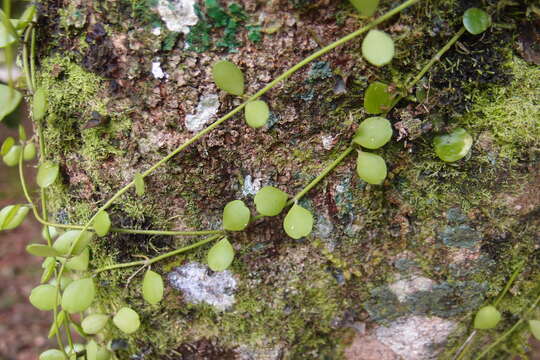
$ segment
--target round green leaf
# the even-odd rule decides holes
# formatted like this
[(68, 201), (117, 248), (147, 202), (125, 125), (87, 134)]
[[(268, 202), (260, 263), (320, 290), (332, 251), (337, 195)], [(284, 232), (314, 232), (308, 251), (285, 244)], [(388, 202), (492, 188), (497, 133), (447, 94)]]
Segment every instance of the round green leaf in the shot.
[(78, 241), (71, 254), (74, 255), (80, 255), (87, 246), (92, 239), (93, 235), (91, 232), (85, 231), (82, 235), (80, 230), (71, 230), (66, 232), (57, 238), (53, 245), (53, 246), (59, 253), (63, 255), (67, 255), (73, 244), (79, 237), (80, 234), (80, 238)]
[(43, 88), (38, 88), (34, 94), (33, 99), (32, 112), (33, 110), (33, 118), (36, 122), (44, 118), (46, 114), (48, 106), (47, 94)]
[(47, 284), (43, 285), (40, 285), (34, 288), (31, 292), (29, 299), (30, 303), (39, 310), (48, 311), (52, 310), (55, 306), (56, 296), (56, 289), (54, 286)]
[(529, 327), (532, 334), (537, 340), (540, 340), (540, 320), (529, 320)]
[(100, 332), (104, 327), (109, 319), (109, 315), (99, 314), (92, 314), (83, 319), (81, 326), (83, 330), (86, 334), (96, 334)]
[(485, 31), (491, 24), (491, 19), (490, 15), (486, 12), (480, 9), (476, 8), (470, 8), (465, 11), (463, 18), (463, 24), (465, 28), (468, 32), (472, 34), (477, 35)]
[(228, 203), (225, 207), (223, 211), (223, 226), (225, 230), (234, 231), (240, 231), (244, 229), (248, 225), (250, 218), (250, 211), (241, 200), (235, 200)]
[(254, 200), (256, 207), (257, 211), (262, 215), (267, 216), (276, 216), (282, 211), (286, 204), (288, 197), (286, 193), (272, 186), (265, 186), (259, 190), (255, 196)]
[(30, 208), (26, 206), (16, 205), (10, 205), (0, 210), (0, 230), (11, 230), (17, 227), (22, 224), (26, 217), (30, 209)]
[(357, 10), (362, 16), (366, 16), (368, 17), (372, 16), (375, 12), (378, 6), (379, 2), (379, 0), (349, 0), (351, 3)]
[(103, 347), (98, 345), (94, 340), (92, 340), (87, 343), (86, 348), (86, 359), (89, 360), (108, 360), (111, 358), (111, 354), (107, 349)]
[[(0, 83), (0, 104), (3, 104), (0, 108), (0, 121), (2, 121), (5, 117), (11, 113), (17, 108), (20, 103), (22, 99), (22, 94), (18, 91)], [(0, 21), (0, 47), (1, 49), (2, 37), (2, 31), (3, 25)]]
[(67, 269), (75, 271), (85, 271), (88, 269), (89, 259), (89, 249), (85, 248), (80, 255), (76, 256), (73, 257), (68, 260), (67, 259), (66, 265), (65, 265)]
[(133, 309), (126, 307), (122, 307), (113, 318), (113, 322), (123, 333), (130, 334), (137, 331), (140, 326), (140, 321), (139, 316)]
[(145, 191), (145, 184), (144, 179), (140, 173), (136, 173), (134, 179), (136, 191), (136, 193), (139, 197), (140, 196), (144, 195)]
[(269, 119), (270, 113), (267, 103), (261, 100), (257, 100), (248, 103), (245, 108), (245, 116), (246, 122), (250, 127), (255, 128), (259, 128), (265, 125)]
[(386, 118), (380, 117), (371, 117), (361, 122), (353, 140), (356, 143), (368, 149), (376, 149), (385, 145), (391, 138), (393, 133), (391, 123)]
[(481, 308), (477, 313), (474, 320), (474, 328), (479, 329), (491, 329), (495, 327), (499, 323), (501, 319), (501, 315), (499, 311), (493, 306), (489, 305)]
[(227, 238), (223, 238), (223, 239), (216, 243), (209, 251), (207, 257), (208, 265), (212, 271), (222, 271), (227, 269), (233, 261), (235, 252), (232, 246)]
[(23, 158), (25, 161), (29, 161), (35, 158), (36, 154), (36, 148), (34, 144), (33, 143), (29, 143), (25, 145), (23, 151)]
[(370, 184), (378, 185), (382, 184), (385, 179), (387, 175), (387, 169), (386, 164), (384, 160), (381, 156), (367, 152), (359, 152), (357, 159), (357, 166), (356, 170), (359, 177), (366, 182)]
[(391, 37), (383, 31), (375, 30), (370, 30), (362, 42), (362, 52), (363, 56), (367, 61), (376, 66), (382, 66), (390, 63), (394, 55), (394, 43)]
[(15, 139), (12, 137), (10, 136), (6, 138), (2, 144), (0, 151), (0, 155), (3, 156), (4, 156), (8, 153), (11, 148), (15, 143)]
[(103, 210), (101, 210), (96, 216), (93, 223), (94, 229), (97, 235), (101, 237), (107, 235), (110, 229), (111, 225), (111, 221), (107, 212)]
[(50, 349), (43, 352), (39, 355), (39, 360), (66, 360), (66, 357), (62, 351), (55, 349)]
[(306, 236), (311, 233), (314, 221), (311, 212), (304, 208), (296, 204), (291, 207), (284, 220), (283, 225), (284, 229), (288, 236), (294, 239), (298, 239)]
[(225, 60), (216, 62), (213, 66), (212, 73), (214, 81), (218, 88), (231, 94), (239, 96), (244, 93), (244, 76), (241, 70), (234, 64)]
[(148, 270), (145, 275), (143, 281), (142, 288), (143, 298), (149, 303), (153, 305), (157, 304), (162, 300), (163, 296), (164, 289), (164, 285), (162, 277), (157, 273), (153, 271)]
[(394, 96), (389, 91), (389, 86), (383, 83), (375, 81), (370, 84), (367, 89), (365, 93), (364, 100), (364, 107), (367, 113), (372, 114), (379, 114), (384, 112), (390, 109)]
[(66, 288), (62, 296), (61, 304), (63, 309), (70, 313), (75, 313), (82, 312), (88, 308), (93, 301), (95, 294), (95, 287), (92, 278), (86, 278), (84, 279), (76, 280), (69, 284)]
[(3, 160), (6, 165), (12, 167), (18, 165), (19, 161), (20, 161), (20, 157), (22, 150), (22, 146), (20, 145), (13, 145), (9, 150), (6, 155), (3, 156)]
[(54, 183), (54, 182), (58, 176), (59, 172), (59, 166), (57, 163), (49, 162), (45, 162), (40, 164), (37, 175), (37, 183), (41, 188), (45, 188), (49, 186)]
[(458, 128), (449, 134), (438, 136), (434, 138), (434, 144), (435, 152), (440, 159), (446, 162), (453, 162), (459, 160), (467, 155), (472, 145), (473, 140), (471, 135), (463, 128)]
[(58, 256), (60, 255), (58, 251), (57, 251), (53, 248), (46, 245), (40, 244), (31, 244), (26, 247), (26, 251), (31, 254), (35, 256), (48, 257), (53, 257)]

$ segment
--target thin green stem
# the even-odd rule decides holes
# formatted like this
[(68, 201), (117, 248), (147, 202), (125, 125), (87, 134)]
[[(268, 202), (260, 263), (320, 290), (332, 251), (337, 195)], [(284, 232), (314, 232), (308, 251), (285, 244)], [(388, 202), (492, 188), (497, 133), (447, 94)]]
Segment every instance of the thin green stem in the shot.
[(500, 336), (483, 351), (474, 359), (476, 360), (480, 360), (499, 344), (507, 337), (519, 327), (525, 320), (525, 315), (535, 309), (535, 308), (540, 301), (540, 294), (531, 306), (524, 312), (519, 320), (508, 330)]
[(25, 31), (24, 36), (22, 53), (23, 67), (24, 74), (27, 87), (30, 92), (33, 93), (33, 85), (31, 77), (31, 70), (29, 64), (28, 42), (29, 42), (31, 35), (31, 30), (32, 24), (30, 24)]
[(525, 264), (525, 260), (522, 260), (517, 266), (513, 273), (507, 282), (504, 289), (501, 292), (495, 301), (494, 300), (493, 306), (497, 306), (506, 294), (515, 280), (518, 275), (520, 274), (522, 269)]
[(172, 256), (178, 255), (179, 254), (201, 246), (218, 239), (222, 237), (222, 233), (217, 235), (214, 235), (199, 241), (195, 243), (155, 257), (148, 260), (143, 260), (125, 263), (111, 265), (95, 270), (95, 274), (105, 271), (122, 268), (137, 266), (150, 265), (157, 262)]
[(337, 166), (354, 150), (354, 146), (349, 146), (330, 164), (314, 179), (291, 199), (287, 203), (287, 205), (291, 205), (299, 200), (322, 180)]
[(64, 328), (67, 337), (68, 343), (69, 346), (72, 353), (73, 353), (75, 349), (74, 348), (73, 338), (72, 338), (70, 326), (71, 318), (70, 320), (69, 315), (66, 314), (65, 318), (64, 319)]

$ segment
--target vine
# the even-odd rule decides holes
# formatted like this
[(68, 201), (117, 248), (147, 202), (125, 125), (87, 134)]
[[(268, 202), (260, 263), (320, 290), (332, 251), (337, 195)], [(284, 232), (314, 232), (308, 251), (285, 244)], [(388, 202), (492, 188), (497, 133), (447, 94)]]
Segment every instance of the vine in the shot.
[[(242, 71), (234, 64), (224, 60), (214, 64), (212, 71), (214, 82), (222, 90), (245, 99), (242, 103), (169, 153), (121, 188), (98, 209), (84, 225), (55, 223), (49, 221), (47, 209), (47, 188), (55, 182), (59, 175), (59, 164), (47, 160), (46, 145), (43, 134), (43, 121), (47, 112), (47, 94), (45, 89), (39, 88), (36, 79), (36, 39), (35, 6), (30, 6), (16, 23), (10, 19), (9, 0), (4, 0), (4, 11), (0, 12), (5, 33), (0, 33), (0, 37), (7, 39), (0, 47), (5, 47), (8, 63), (12, 63), (11, 47), (17, 45), (22, 35), (22, 60), (27, 91), (32, 100), (32, 115), (37, 132), (39, 147), (39, 165), (37, 180), (40, 190), (41, 214), (28, 189), (24, 174), (24, 162), (32, 160), (36, 155), (35, 145), (28, 140), (21, 126), (18, 145), (14, 138), (8, 138), (1, 147), (1, 155), (8, 166), (18, 166), (20, 182), (28, 204), (7, 206), (0, 211), (0, 230), (10, 230), (20, 225), (30, 210), (44, 228), (43, 234), (47, 244), (31, 244), (26, 248), (29, 253), (46, 258), (41, 284), (32, 290), (30, 302), (39, 309), (53, 312), (53, 319), (49, 336), (57, 339), (58, 349), (50, 349), (40, 355), (40, 360), (55, 360), (84, 356), (89, 360), (110, 358), (112, 354), (95, 335), (100, 333), (110, 320), (124, 333), (130, 334), (138, 330), (140, 322), (137, 312), (130, 308), (121, 308), (113, 315), (98, 313), (87, 314), (80, 324), (72, 318), (70, 314), (83, 313), (91, 306), (95, 296), (95, 285), (92, 277), (101, 272), (130, 267), (139, 267), (130, 278), (146, 268), (142, 286), (143, 298), (152, 305), (161, 302), (164, 287), (162, 277), (150, 269), (151, 265), (168, 258), (214, 242), (207, 255), (208, 266), (215, 271), (226, 270), (234, 259), (234, 250), (227, 237), (228, 231), (241, 231), (262, 217), (279, 215), (286, 208), (290, 208), (283, 222), (284, 231), (291, 237), (296, 239), (308, 236), (313, 228), (313, 214), (297, 203), (356, 150), (357, 155), (356, 172), (361, 179), (370, 184), (379, 185), (385, 181), (387, 173), (385, 160), (378, 155), (365, 150), (377, 149), (389, 142), (392, 136), (392, 126), (386, 116), (412, 89), (466, 31), (476, 35), (486, 30), (490, 24), (490, 16), (481, 9), (470, 9), (465, 12), (462, 27), (454, 35), (411, 80), (396, 92), (384, 83), (372, 83), (366, 92), (364, 102), (365, 111), (376, 116), (363, 120), (350, 144), (307, 185), (292, 197), (275, 187), (263, 187), (254, 198), (259, 215), (253, 217), (248, 207), (238, 199), (227, 204), (223, 211), (223, 228), (218, 230), (173, 231), (121, 228), (112, 226), (107, 210), (115, 201), (133, 187), (139, 196), (144, 195), (144, 179), (171, 159), (231, 118), (244, 110), (247, 125), (256, 128), (264, 126), (270, 116), (269, 106), (259, 98), (305, 66), (336, 48), (366, 33), (362, 46), (362, 54), (367, 61), (376, 66), (385, 66), (394, 57), (394, 43), (389, 35), (373, 28), (421, 0), (408, 0), (361, 28), (322, 48), (290, 68), (253, 95), (244, 97), (244, 77)], [(106, 266), (94, 270), (89, 277), (68, 281), (65, 275), (67, 270), (88, 271), (89, 253), (88, 245), (95, 236), (104, 237), (110, 232), (133, 234), (182, 236), (208, 236), (187, 246), (151, 258)], [(473, 138), (463, 129), (456, 129), (452, 133), (435, 138), (435, 151), (441, 160), (451, 162), (461, 159), (469, 152)], [(473, 323), (476, 329), (488, 329), (497, 325), (501, 318), (496, 307), (522, 269), (523, 262), (518, 267), (493, 305), (480, 308)], [(23, 97), (10, 80), (8, 86), (0, 85), (0, 95), (9, 109), (17, 107)], [(540, 296), (515, 324), (476, 358), (481, 358), (523, 323), (525, 316), (537, 306)], [(89, 340), (86, 347), (73, 342), (71, 327)], [(475, 329), (457, 353), (457, 360), (463, 357), (477, 332)], [(540, 322), (529, 321), (533, 335), (539, 333)], [(372, 13), (373, 7), (363, 9), (364, 3), (352, 2), (361, 12)], [(66, 347), (61, 332), (63, 327), (67, 343)], [(58, 229), (68, 230), (60, 234)]]

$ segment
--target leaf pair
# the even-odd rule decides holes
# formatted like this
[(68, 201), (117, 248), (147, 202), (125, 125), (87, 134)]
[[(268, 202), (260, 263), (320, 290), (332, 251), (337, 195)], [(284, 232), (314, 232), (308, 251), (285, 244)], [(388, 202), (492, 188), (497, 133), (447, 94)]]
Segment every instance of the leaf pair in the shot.
[[(245, 87), (244, 84), (244, 75), (240, 69), (234, 63), (224, 60), (215, 63), (212, 68), (212, 73), (215, 84), (220, 89), (229, 93), (230, 94), (240, 96), (244, 94)], [(245, 105), (245, 120), (248, 125), (253, 128), (260, 128), (266, 124), (270, 116), (270, 112), (267, 103), (261, 100), (254, 100)]]

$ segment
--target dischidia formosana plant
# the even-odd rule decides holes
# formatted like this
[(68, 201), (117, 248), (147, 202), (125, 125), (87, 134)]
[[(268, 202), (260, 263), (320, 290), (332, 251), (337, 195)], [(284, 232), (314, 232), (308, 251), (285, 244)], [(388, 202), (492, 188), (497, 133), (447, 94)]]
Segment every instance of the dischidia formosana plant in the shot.
[[(1, 155), (7, 166), (18, 166), (21, 184), (28, 204), (10, 205), (0, 211), (0, 230), (10, 230), (20, 225), (31, 210), (43, 227), (44, 244), (30, 244), (27, 249), (29, 253), (44, 258), (41, 283), (32, 290), (29, 300), (37, 309), (54, 313), (48, 337), (56, 337), (58, 348), (45, 351), (40, 356), (40, 360), (83, 358), (90, 360), (110, 358), (114, 356), (110, 348), (107, 328), (112, 325), (125, 334), (132, 334), (138, 331), (141, 321), (136, 309), (124, 306), (110, 313), (93, 306), (99, 284), (94, 280), (95, 274), (120, 268), (137, 267), (133, 275), (145, 271), (140, 287), (143, 299), (151, 306), (155, 306), (163, 300), (164, 285), (162, 276), (151, 269), (152, 265), (160, 261), (214, 242), (207, 253), (207, 264), (214, 271), (223, 271), (233, 263), (235, 255), (230, 232), (244, 231), (265, 216), (277, 216), (287, 209), (282, 225), (286, 234), (294, 239), (310, 236), (314, 223), (314, 214), (299, 204), (300, 200), (352, 153), (357, 153), (356, 170), (359, 177), (367, 183), (376, 186), (384, 184), (387, 177), (387, 167), (385, 159), (375, 152), (391, 140), (393, 133), (387, 114), (403, 99), (441, 56), (467, 31), (473, 34), (481, 34), (489, 25), (489, 16), (481, 10), (467, 11), (463, 19), (464, 27), (457, 32), (406, 86), (394, 93), (386, 83), (372, 82), (364, 95), (364, 106), (367, 114), (375, 115), (360, 122), (357, 132), (351, 135), (351, 144), (317, 176), (293, 197), (276, 187), (266, 186), (260, 189), (254, 197), (257, 215), (253, 216), (250, 208), (241, 200), (231, 201), (223, 208), (222, 229), (189, 231), (143, 230), (115, 227), (107, 211), (118, 198), (133, 188), (137, 197), (145, 194), (145, 178), (175, 156), (229, 119), (243, 111), (246, 124), (253, 128), (263, 128), (270, 118), (270, 105), (259, 98), (306, 65), (339, 46), (366, 33), (361, 45), (362, 56), (374, 66), (385, 66), (391, 62), (395, 52), (394, 42), (390, 36), (374, 27), (421, 0), (408, 0), (365, 26), (312, 54), (289, 69), (251, 96), (245, 94), (245, 78), (240, 68), (226, 59), (213, 64), (211, 71), (216, 85), (220, 90), (245, 99), (243, 103), (198, 133), (143, 172), (135, 174), (134, 179), (105, 201), (85, 225), (59, 224), (48, 221), (47, 209), (47, 190), (61, 176), (59, 164), (48, 160), (43, 132), (43, 120), (47, 114), (47, 89), (40, 87), (35, 78), (35, 9), (32, 5), (18, 21), (9, 18), (9, 11), (2, 12), (3, 20), (0, 30), (0, 46), (7, 49), (22, 44), (22, 59), (28, 96), (32, 98), (32, 114), (39, 144), (39, 160), (37, 182), (40, 189), (41, 209), (37, 206), (28, 190), (24, 175), (24, 164), (36, 156), (36, 148), (21, 129), (18, 142), (13, 138), (8, 138), (1, 147)], [(150, 258), (89, 270), (91, 254), (88, 246), (96, 236), (106, 237), (110, 232), (182, 236), (209, 236), (190, 245)], [(450, 162), (457, 161), (467, 155), (472, 145), (472, 137), (463, 129), (455, 129), (452, 133), (435, 138), (435, 154), (443, 161)], [(0, 120), (16, 108), (23, 95), (11, 85), (0, 87), (0, 98), (7, 106), (2, 108)], [(494, 316), (498, 311), (493, 307), (480, 311), (475, 326), (479, 329), (491, 326), (497, 322)], [(363, 16), (371, 16), (376, 8), (378, 1), (351, 1)], [(85, 345), (73, 343), (72, 328), (88, 341)], [(538, 323), (531, 319), (529, 323), (533, 334), (539, 334)], [(76, 318), (76, 314), (82, 314), (80, 323)]]

